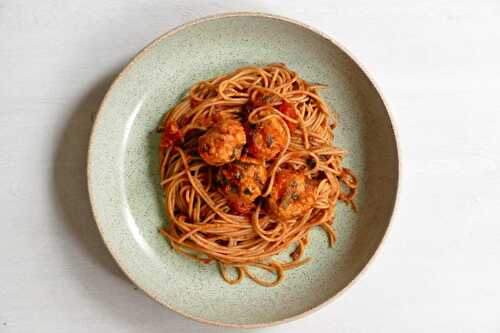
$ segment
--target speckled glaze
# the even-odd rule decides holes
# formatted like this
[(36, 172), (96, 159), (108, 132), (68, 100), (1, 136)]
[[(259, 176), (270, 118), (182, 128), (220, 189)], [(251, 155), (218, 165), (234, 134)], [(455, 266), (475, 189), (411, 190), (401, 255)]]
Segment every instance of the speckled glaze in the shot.
[[(179, 313), (200, 321), (229, 326), (252, 327), (279, 323), (305, 314), (334, 298), (354, 280), (371, 259), (386, 233), (396, 201), (399, 169), (396, 139), (387, 109), (379, 93), (365, 73), (346, 51), (324, 35), (289, 19), (258, 13), (235, 13), (201, 19), (178, 28), (160, 37), (135, 57), (114, 82), (103, 102), (94, 126), (90, 144), (88, 167), (89, 190), (94, 214), (105, 243), (120, 266), (132, 281), (158, 302)], [(311, 263), (288, 272), (283, 283), (273, 288), (264, 288), (248, 280), (237, 286), (230, 286), (221, 279), (215, 265), (203, 266), (173, 252), (158, 230), (166, 221), (162, 204), (158, 170), (158, 151), (159, 137), (155, 130), (162, 116), (194, 82), (232, 71), (238, 67), (253, 64), (262, 65), (274, 62), (284, 62), (308, 81), (328, 84), (322, 95), (338, 115), (339, 123), (334, 143), (350, 152), (345, 162), (359, 178), (361, 186), (357, 202), (359, 213), (355, 214), (342, 204), (338, 204), (335, 227), (338, 232), (338, 241), (334, 248), (328, 248), (326, 235), (320, 230), (313, 230), (306, 254), (314, 259)]]

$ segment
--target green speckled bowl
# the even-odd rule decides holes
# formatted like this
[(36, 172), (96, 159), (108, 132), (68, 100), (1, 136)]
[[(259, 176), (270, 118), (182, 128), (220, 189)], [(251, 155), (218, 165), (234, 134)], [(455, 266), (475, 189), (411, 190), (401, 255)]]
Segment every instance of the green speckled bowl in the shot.
[[(372, 258), (387, 231), (396, 200), (398, 184), (398, 153), (395, 135), (386, 105), (372, 82), (356, 62), (343, 48), (326, 36), (304, 25), (285, 18), (255, 13), (236, 13), (201, 19), (184, 25), (160, 37), (138, 54), (116, 79), (103, 101), (92, 132), (88, 163), (88, 182), (93, 211), (102, 236), (111, 253), (128, 277), (151, 297), (174, 311), (199, 321), (230, 326), (250, 327), (274, 324), (300, 317), (332, 299), (351, 284)], [(173, 252), (157, 229), (167, 221), (162, 208), (158, 169), (158, 151), (159, 135), (154, 132), (162, 116), (194, 82), (231, 71), (241, 66), (253, 64), (261, 65), (274, 62), (284, 62), (308, 81), (327, 84), (328, 88), (321, 94), (338, 114), (339, 122), (334, 143), (350, 151), (345, 163), (359, 176), (361, 186), (357, 202), (359, 213), (355, 214), (341, 203), (338, 208), (335, 226), (338, 233), (338, 241), (334, 248), (328, 248), (326, 235), (320, 230), (313, 230), (306, 254), (315, 259), (310, 263), (288, 273), (285, 281), (277, 287), (267, 288), (259, 286), (247, 279), (240, 285), (230, 286), (221, 279), (215, 265), (203, 266)]]

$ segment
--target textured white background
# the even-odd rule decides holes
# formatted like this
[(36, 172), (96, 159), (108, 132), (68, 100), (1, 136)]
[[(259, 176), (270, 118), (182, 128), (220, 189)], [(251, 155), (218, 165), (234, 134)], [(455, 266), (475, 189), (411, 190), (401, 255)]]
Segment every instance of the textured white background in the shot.
[(481, 1), (290, 1), (221, 0), (213, 1), (121, 1), (117, 0), (39, 1), (0, 0), (0, 277), (0, 332), (217, 332), (223, 329), (187, 320), (167, 310), (147, 297), (127, 280), (110, 257), (99, 236), (91, 215), (86, 189), (85, 161), (92, 116), (112, 79), (133, 55), (157, 36), (182, 23), (204, 15), (241, 10), (258, 10), (292, 17), (317, 27), (344, 44), (373, 75), (392, 109), (402, 148), (403, 175), (399, 209), (385, 244), (372, 265), (355, 286), (332, 304), (308, 317), (295, 322), (257, 331), (274, 332), (332, 331), (337, 332), (500, 332), (500, 4), (499, 0)]

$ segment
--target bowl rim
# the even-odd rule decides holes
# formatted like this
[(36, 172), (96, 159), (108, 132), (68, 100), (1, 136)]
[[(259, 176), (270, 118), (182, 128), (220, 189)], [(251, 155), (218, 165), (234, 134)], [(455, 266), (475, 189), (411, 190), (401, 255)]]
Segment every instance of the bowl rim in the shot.
[[(151, 298), (168, 309), (187, 318), (203, 323), (223, 327), (248, 328), (269, 327), (297, 320), (313, 313), (329, 304), (342, 295), (358, 281), (379, 253), (382, 245), (386, 240), (399, 206), (399, 201), (401, 182), (401, 148), (399, 142), (398, 132), (395, 126), (394, 118), (381, 91), (367, 70), (354, 55), (332, 37), (325, 33), (309, 25), (293, 19), (279, 15), (253, 11), (237, 11), (211, 15), (191, 20), (172, 29), (156, 38), (136, 54), (114, 79), (101, 102), (92, 126), (87, 155), (87, 183), (92, 213), (102, 239), (112, 257), (129, 280)], [(232, 323), (216, 320), (211, 320), (195, 316), (176, 308), (172, 305), (161, 300), (150, 290), (138, 283), (132, 278), (125, 265), (120, 261), (119, 254), (112, 251), (102, 230), (102, 223), (99, 219), (97, 213), (91, 175), (91, 160), (92, 152), (95, 146), (95, 133), (104, 112), (104, 106), (115, 86), (129, 71), (135, 64), (143, 58), (148, 51), (165, 39), (181, 31), (204, 22), (219, 20), (234, 17), (260, 17), (293, 24), (320, 36), (337, 47), (349, 57), (368, 79), (379, 96), (388, 116), (390, 126), (394, 135), (394, 141), (397, 161), (395, 199), (389, 217), (388, 224), (381, 239), (374, 252), (362, 269), (358, 272), (350, 282), (335, 294), (323, 302), (301, 313), (282, 319), (273, 321), (251, 324)]]

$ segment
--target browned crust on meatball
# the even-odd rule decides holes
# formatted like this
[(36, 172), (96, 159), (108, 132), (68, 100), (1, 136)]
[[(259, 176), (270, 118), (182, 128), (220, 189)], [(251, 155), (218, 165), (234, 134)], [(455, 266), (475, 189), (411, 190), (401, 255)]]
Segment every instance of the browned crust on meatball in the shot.
[(247, 130), (248, 152), (253, 156), (260, 159), (271, 160), (284, 150), (287, 142), (287, 137), (284, 125), (278, 118), (274, 117), (256, 124), (248, 126)]
[(244, 129), (242, 125), (239, 121), (231, 119), (226, 119), (217, 123), (198, 139), (198, 152), (205, 162), (210, 165), (217, 166), (223, 165), (240, 158), (243, 147), (246, 143), (246, 137)]
[(261, 195), (265, 185), (267, 177), (267, 172), (263, 162), (253, 158), (244, 156), (239, 160), (226, 165), (219, 170), (218, 181), (227, 199), (232, 203), (240, 203), (240, 206), (249, 206)]
[(314, 199), (316, 184), (315, 182), (309, 179), (303, 174), (293, 170), (287, 169), (277, 172), (274, 182), (271, 194), (267, 200), (267, 211), (274, 217), (280, 220), (290, 220), (301, 216), (314, 206)]

